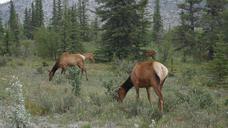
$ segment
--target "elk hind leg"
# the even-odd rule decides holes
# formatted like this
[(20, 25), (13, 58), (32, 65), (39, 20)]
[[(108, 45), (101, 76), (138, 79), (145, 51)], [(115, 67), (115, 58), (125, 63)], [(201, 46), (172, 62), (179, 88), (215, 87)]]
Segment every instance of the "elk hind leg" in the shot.
[(137, 87), (135, 87), (136, 93), (136, 100), (139, 101), (139, 88)]
[(154, 82), (152, 82), (153, 87), (156, 94), (159, 98), (159, 108), (160, 112), (163, 112), (163, 104), (164, 106), (163, 96), (161, 90), (160, 86), (159, 88), (160, 85), (158, 83)]
[(147, 90), (147, 96), (150, 103), (151, 105), (152, 103), (151, 99), (151, 95), (150, 91), (151, 93), (151, 88), (149, 87), (145, 89)]

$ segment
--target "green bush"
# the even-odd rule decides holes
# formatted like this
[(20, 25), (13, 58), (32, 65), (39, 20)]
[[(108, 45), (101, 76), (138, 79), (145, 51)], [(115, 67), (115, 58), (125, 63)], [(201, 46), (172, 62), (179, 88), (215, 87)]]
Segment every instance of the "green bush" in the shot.
[(34, 55), (34, 44), (32, 40), (24, 40), (20, 42), (20, 55), (24, 57), (28, 57)]
[(37, 96), (33, 99), (34, 101), (27, 100), (27, 108), (32, 114), (37, 115), (42, 115), (54, 113), (64, 113), (70, 110), (70, 106), (71, 107), (75, 104), (74, 95), (73, 95), (70, 93), (69, 93), (67, 88), (61, 90), (57, 90), (61, 88), (59, 88), (51, 86), (46, 86), (41, 87)]
[(111, 80), (105, 81), (103, 81), (102, 85), (105, 89), (105, 94), (108, 96), (115, 97), (116, 93), (116, 92), (118, 88), (116, 80), (112, 79)]
[(71, 67), (67, 69), (69, 73), (69, 77), (68, 78), (73, 88), (72, 90), (76, 96), (80, 95), (80, 91), (81, 89), (80, 84), (81, 86), (80, 77), (80, 69), (77, 67), (73, 67), (75, 66)]
[(115, 59), (117, 58), (113, 59), (112, 65), (112, 69), (114, 72), (115, 73), (119, 74), (123, 73), (130, 74), (134, 65), (136, 62), (136, 61), (125, 60)]
[(0, 59), (0, 67), (5, 66), (7, 65), (8, 59), (5, 57), (1, 56)]

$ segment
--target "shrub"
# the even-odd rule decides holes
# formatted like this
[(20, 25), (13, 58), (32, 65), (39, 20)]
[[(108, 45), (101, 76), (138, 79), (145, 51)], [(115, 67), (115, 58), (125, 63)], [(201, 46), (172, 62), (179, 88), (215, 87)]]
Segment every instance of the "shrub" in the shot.
[(0, 68), (2, 66), (6, 66), (9, 61), (11, 61), (11, 59), (10, 58), (5, 56), (1, 56), (0, 59)]
[(105, 94), (108, 96), (114, 97), (116, 95), (116, 91), (118, 87), (116, 86), (117, 84), (116, 85), (116, 80), (115, 80), (111, 79), (113, 80), (103, 81), (102, 85), (105, 89)]
[(39, 104), (30, 100), (31, 99), (26, 99), (25, 102), (25, 106), (28, 111), (33, 115), (39, 115), (39, 116), (47, 114), (48, 112), (46, 109)]
[(0, 57), (0, 66), (6, 66), (7, 62), (6, 58), (4, 57)]
[(86, 124), (82, 126), (80, 127), (82, 128), (92, 128), (90, 124)]
[(224, 105), (227, 106), (228, 106), (228, 99), (226, 99)]
[(211, 95), (208, 91), (204, 90), (201, 88), (198, 87), (196, 88), (197, 87), (193, 88), (190, 92), (190, 101), (189, 103), (195, 106), (198, 105), (199, 108), (204, 109), (211, 107), (214, 103), (214, 101)]
[(29, 125), (30, 116), (27, 112), (25, 108), (25, 104), (24, 99), (22, 88), (23, 86), (18, 79), (18, 78), (13, 76), (12, 80), (10, 84), (11, 84), (10, 88), (7, 88), (7, 89), (9, 92), (11, 99), (12, 97), (13, 104), (11, 110), (12, 113), (11, 113), (8, 115), (10, 120), (10, 124), (12, 124), (11, 128), (12, 127), (23, 127), (23, 128)]
[(69, 73), (69, 77), (68, 78), (73, 88), (72, 90), (76, 96), (80, 95), (80, 91), (81, 89), (80, 84), (81, 86), (80, 77), (80, 69), (77, 67), (73, 67), (75, 66), (71, 67), (67, 69)]
[[(73, 104), (75, 104), (74, 95), (73, 95), (67, 91), (68, 89), (61, 88), (54, 86), (56, 87), (50, 86), (42, 86), (41, 85), (40, 90), (36, 91), (38, 92), (38, 95), (34, 98), (34, 102), (30, 100), (27, 101), (27, 105), (28, 109), (32, 114), (37, 115), (43, 115), (53, 113), (64, 113), (68, 111)], [(60, 89), (62, 90), (59, 90)]]
[(20, 55), (24, 57), (28, 57), (29, 56), (34, 55), (34, 50), (33, 46), (34, 48), (33, 44), (34, 45), (33, 41), (29, 40), (24, 40), (20, 42), (21, 46), (20, 47)]
[(123, 73), (130, 74), (135, 63), (135, 61), (126, 60), (114, 59), (114, 61), (112, 63), (112, 68), (115, 73), (119, 74)]

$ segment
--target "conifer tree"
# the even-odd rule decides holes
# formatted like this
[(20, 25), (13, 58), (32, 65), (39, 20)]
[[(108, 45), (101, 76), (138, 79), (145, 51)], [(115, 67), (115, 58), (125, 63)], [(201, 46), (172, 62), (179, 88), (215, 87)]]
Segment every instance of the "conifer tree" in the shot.
[(95, 18), (92, 24), (92, 29), (93, 39), (97, 40), (98, 36), (99, 26), (98, 21), (98, 17), (95, 17)]
[(221, 30), (222, 30), (224, 34), (224, 38), (225, 42), (228, 42), (228, 10), (227, 10), (223, 12), (223, 20), (224, 22), (222, 26), (221, 25)]
[(153, 17), (153, 32), (152, 30), (153, 41), (157, 44), (159, 44), (161, 40), (162, 32), (163, 28), (162, 21), (160, 13), (160, 0), (155, 0), (155, 7)]
[(222, 15), (224, 10), (225, 0), (216, 0), (218, 1), (212, 0), (207, 0), (206, 3), (206, 5), (204, 9), (205, 15), (204, 13), (203, 19), (202, 26), (204, 30), (204, 35), (205, 33), (204, 40), (205, 44), (208, 55), (207, 56), (208, 59), (211, 60), (213, 59), (214, 51), (214, 47), (215, 43), (218, 39), (218, 34), (221, 29), (222, 21), (223, 20)]
[(184, 63), (186, 60), (186, 56), (189, 55), (197, 57), (199, 57), (196, 51), (193, 50), (197, 50), (197, 47), (199, 47), (199, 42), (197, 42), (197, 34), (195, 30), (195, 28), (199, 27), (200, 22), (200, 18), (201, 12), (202, 9), (200, 5), (202, 1), (203, 0), (185, 0), (185, 2), (181, 4), (178, 5), (179, 9), (181, 9), (180, 18), (181, 16), (181, 24), (178, 28), (177, 35), (176, 35), (179, 40), (177, 40), (177, 46), (178, 46), (177, 50), (182, 50), (184, 54), (183, 55), (183, 59)]
[(36, 13), (34, 3), (32, 3), (31, 6), (32, 13), (31, 18), (31, 26), (32, 32), (34, 32), (36, 24)]
[(4, 34), (4, 29), (2, 21), (2, 18), (0, 14), (0, 41), (3, 40)]
[(12, 0), (10, 2), (10, 13), (9, 22), (8, 20), (9, 25), (10, 35), (13, 37), (11, 37), (13, 42), (14, 42), (17, 44), (14, 46), (16, 51), (18, 50), (19, 46), (19, 23), (17, 13), (16, 13), (14, 4)]
[(23, 25), (24, 31), (25, 36), (29, 39), (32, 39), (31, 22), (32, 18), (31, 20), (31, 9), (27, 9), (26, 7), (24, 14), (24, 21)]
[(139, 13), (138, 12), (140, 9), (140, 4), (134, 0), (124, 0), (126, 1), (118, 0), (98, 0), (98, 4), (99, 3), (103, 5), (98, 8), (97, 12), (101, 19), (104, 23), (102, 27), (104, 31), (103, 35), (102, 36), (102, 41), (103, 51), (107, 58), (111, 60), (114, 55), (119, 58), (122, 59), (130, 55), (131, 56), (135, 56), (139, 52), (141, 41), (140, 43), (140, 38), (138, 38), (139, 33), (138, 29), (141, 25), (141, 18)]
[(63, 23), (61, 29), (60, 33), (61, 37), (61, 42), (59, 51), (62, 52), (69, 51), (70, 34), (71, 33), (70, 28), (71, 30), (71, 21), (68, 8), (67, 7), (66, 3), (64, 3), (64, 10), (62, 22)]
[(57, 28), (56, 26), (57, 31), (60, 31), (62, 25), (63, 15), (63, 6), (61, 0), (58, 0), (57, 3), (57, 8), (56, 12), (57, 11), (56, 16), (56, 20)]
[(7, 29), (5, 32), (3, 43), (3, 49), (2, 47), (3, 51), (3, 55), (11, 55), (11, 51), (10, 48), (11, 50), (10, 45), (11, 47), (10, 42), (10, 33)]
[[(226, 81), (224, 80), (228, 78), (228, 57), (227, 59), (228, 53), (228, 43), (224, 41), (224, 36), (223, 34), (219, 34), (217, 42), (216, 42), (214, 47), (215, 53), (214, 58), (210, 63), (210, 72), (212, 73), (210, 73), (212, 77), (211, 77), (213, 81), (214, 82), (218, 84), (227, 84), (223, 82), (225, 82)], [(228, 82), (227, 80), (226, 82)]]
[(138, 32), (135, 32), (138, 34), (137, 38), (138, 38), (140, 43), (136, 44), (137, 47), (143, 47), (147, 45), (149, 41), (149, 32), (148, 28), (150, 28), (150, 24), (151, 26), (149, 19), (149, 12), (146, 8), (147, 4), (148, 4), (148, 0), (142, 0), (140, 1), (138, 6), (139, 6), (138, 10), (139, 18), (139, 24), (137, 30), (138, 28)]
[(72, 25), (71, 28), (70, 43), (70, 51), (79, 52), (83, 52), (83, 47), (80, 41), (81, 40), (80, 37), (79, 25), (77, 17), (77, 8), (75, 4), (74, 7), (73, 5), (70, 11), (71, 25)]
[(78, 12), (79, 16), (80, 30), (81, 36), (82, 40), (87, 41), (89, 40), (89, 30), (88, 21), (87, 10), (88, 0), (79, 0), (78, 3)]
[(35, 0), (35, 26), (36, 28), (40, 27), (44, 25), (44, 18), (43, 9), (42, 0)]
[(51, 27), (52, 29), (56, 29), (57, 25), (57, 5), (56, 0), (53, 0), (53, 5), (52, 14), (51, 23)]

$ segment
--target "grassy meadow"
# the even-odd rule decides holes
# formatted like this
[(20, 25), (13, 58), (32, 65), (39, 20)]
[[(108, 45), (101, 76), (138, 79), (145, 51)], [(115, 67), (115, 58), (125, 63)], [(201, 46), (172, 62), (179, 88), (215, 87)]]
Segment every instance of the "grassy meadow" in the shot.
[[(121, 69), (118, 72), (114, 63), (86, 63), (89, 80), (87, 82), (84, 75), (81, 79), (80, 96), (75, 96), (72, 92), (72, 87), (67, 78), (69, 74), (61, 75), (59, 69), (51, 82), (48, 81), (48, 71), (54, 63), (54, 61), (44, 60), (37, 57), (24, 59), (20, 58), (6, 58), (2, 57), (2, 61), (0, 69), (0, 104), (2, 108), (0, 116), (0, 122), (7, 122), (7, 115), (12, 101), (6, 89), (10, 86), (9, 82), (13, 75), (17, 76), (23, 85), (23, 93), (25, 100), (25, 107), (30, 116), (31, 127), (75, 127), (88, 128), (93, 127), (116, 128), (131, 128), (129, 127), (143, 128), (224, 128), (228, 126), (228, 97), (227, 88), (216, 88), (204, 86), (202, 81), (207, 81), (200, 72), (201, 67), (191, 64), (178, 64), (173, 68), (174, 76), (169, 76), (164, 86), (163, 91), (165, 105), (164, 106), (164, 113), (162, 117), (158, 110), (157, 97), (153, 91), (152, 93), (153, 105), (148, 102), (145, 89), (140, 89), (140, 101), (136, 103), (136, 94), (134, 89), (130, 90), (122, 104), (116, 102), (107, 91), (104, 85), (107, 84), (114, 87), (118, 87), (128, 76), (122, 69), (126, 69), (129, 65), (123, 62), (117, 66)], [(190, 68), (194, 72), (184, 71)], [(169, 69), (171, 65), (167, 65)]]

